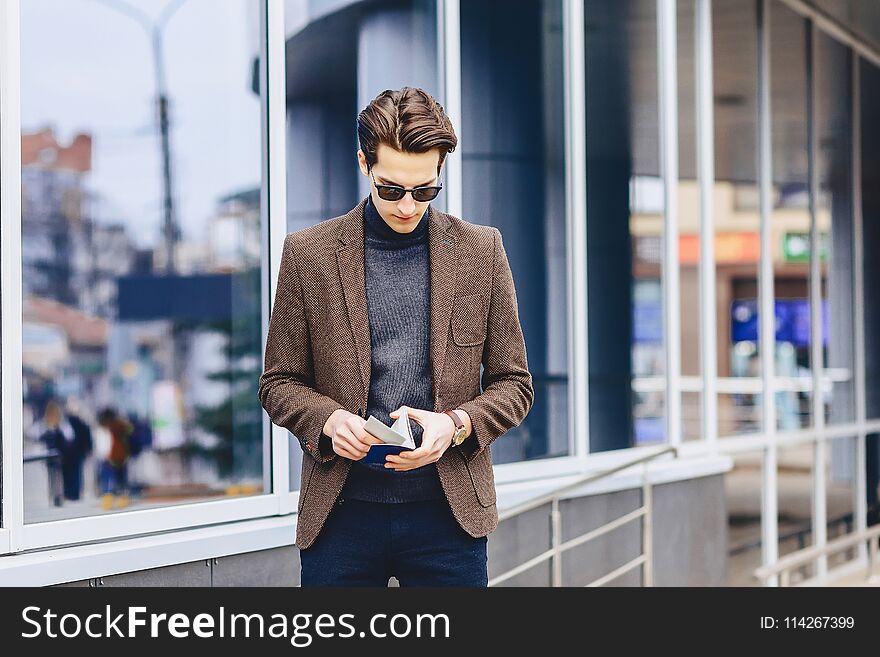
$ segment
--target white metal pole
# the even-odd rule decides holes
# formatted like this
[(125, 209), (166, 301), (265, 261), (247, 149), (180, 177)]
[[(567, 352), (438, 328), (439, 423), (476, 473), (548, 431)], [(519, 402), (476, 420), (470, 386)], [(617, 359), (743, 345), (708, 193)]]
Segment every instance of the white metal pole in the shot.
[(712, 0), (695, 0), (696, 104), (697, 130), (697, 160), (700, 195), (700, 217), (701, 221), (700, 254), (701, 356), (702, 378), (702, 437), (711, 445), (716, 445), (718, 433), (716, 296), (715, 227), (713, 210), (715, 173), (714, 166), (714, 126), (712, 28)]
[(674, 0), (657, 0), (657, 18), (658, 78), (660, 121), (660, 155), (664, 194), (664, 252), (662, 271), (664, 334), (666, 346), (666, 392), (667, 432), (668, 444), (678, 446), (681, 442), (680, 311), (680, 292), (678, 207), (679, 163), (678, 155), (677, 52), (676, 4)]
[[(453, 125), (459, 138), (463, 136), (461, 97), (461, 48), (460, 25), (460, 0), (439, 0), (437, 9), (438, 15), (437, 25), (438, 29), (437, 41), (439, 68), (441, 77), (440, 83), (443, 95), (443, 108)], [(460, 147), (446, 157), (444, 164), (446, 202), (447, 206), (446, 212), (455, 216), (461, 217), (463, 212), (463, 165)]]
[(652, 483), (649, 476), (648, 461), (643, 464), (642, 471), (642, 505), (644, 512), (642, 527), (642, 545), (643, 555), (645, 560), (643, 566), (643, 586), (648, 587), (654, 587), (653, 552), (653, 498)]
[(584, 457), (589, 453), (589, 411), (588, 312), (586, 224), (586, 126), (584, 4), (577, 0), (564, 0), (563, 31), (565, 132), (566, 218), (568, 293), (569, 363), (569, 405), (570, 428), (575, 456)]
[[(773, 251), (771, 238), (772, 204), (772, 179), (770, 71), (770, 31), (769, 0), (758, 0), (758, 118), (760, 213), (760, 273), (759, 277), (760, 333), (759, 337), (763, 390), (762, 400), (764, 433), (767, 437), (762, 468), (762, 565), (772, 565), (778, 559), (778, 524), (777, 461), (775, 395), (774, 375), (775, 329)], [(768, 586), (778, 586), (778, 576), (767, 580)]]
[(553, 552), (551, 560), (551, 587), (562, 587), (562, 555), (560, 548), (562, 541), (562, 525), (560, 509), (560, 501), (558, 497), (554, 497), (551, 504), (551, 544)]

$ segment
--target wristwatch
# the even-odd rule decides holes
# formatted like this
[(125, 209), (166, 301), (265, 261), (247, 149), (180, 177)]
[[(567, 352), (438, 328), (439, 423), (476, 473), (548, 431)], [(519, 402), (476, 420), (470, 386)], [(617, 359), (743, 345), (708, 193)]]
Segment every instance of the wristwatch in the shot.
[(452, 438), (452, 446), (460, 446), (467, 436), (467, 430), (464, 424), (456, 413), (450, 409), (443, 412), (452, 418), (456, 428)]

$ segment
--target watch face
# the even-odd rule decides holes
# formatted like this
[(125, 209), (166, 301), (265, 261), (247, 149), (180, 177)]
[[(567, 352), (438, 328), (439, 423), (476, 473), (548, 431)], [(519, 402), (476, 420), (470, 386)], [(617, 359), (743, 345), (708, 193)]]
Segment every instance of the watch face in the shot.
[(453, 443), (458, 446), (464, 440), (466, 431), (465, 428), (463, 428), (456, 431), (453, 437)]

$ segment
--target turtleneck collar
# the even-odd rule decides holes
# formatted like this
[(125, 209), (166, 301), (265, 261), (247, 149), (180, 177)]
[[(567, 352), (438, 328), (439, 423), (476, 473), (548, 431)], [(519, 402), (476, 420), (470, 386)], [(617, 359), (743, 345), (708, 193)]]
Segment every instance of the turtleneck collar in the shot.
[(370, 194), (367, 198), (364, 213), (365, 236), (373, 242), (377, 242), (392, 248), (401, 248), (426, 241), (428, 234), (429, 210), (426, 209), (414, 230), (409, 233), (398, 233), (385, 222), (374, 205)]

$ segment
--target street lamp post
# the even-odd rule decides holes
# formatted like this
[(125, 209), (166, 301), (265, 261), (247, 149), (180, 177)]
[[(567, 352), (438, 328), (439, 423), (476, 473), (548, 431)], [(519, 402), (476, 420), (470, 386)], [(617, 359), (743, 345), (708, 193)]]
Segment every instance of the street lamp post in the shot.
[(155, 21), (150, 16), (120, 0), (94, 0), (131, 18), (145, 29), (149, 35), (152, 48), (156, 81), (157, 105), (161, 143), (163, 194), (163, 225), (162, 232), (166, 257), (165, 270), (168, 275), (175, 273), (174, 255), (175, 247), (182, 234), (176, 219), (172, 188), (170, 136), (170, 126), (163, 54), (162, 30), (173, 15), (187, 0), (173, 0), (167, 4)]

